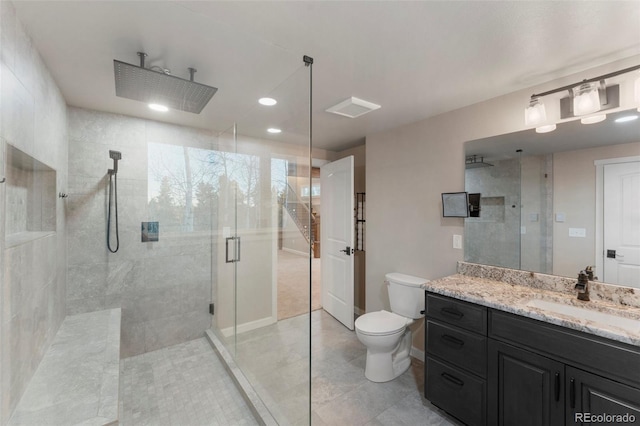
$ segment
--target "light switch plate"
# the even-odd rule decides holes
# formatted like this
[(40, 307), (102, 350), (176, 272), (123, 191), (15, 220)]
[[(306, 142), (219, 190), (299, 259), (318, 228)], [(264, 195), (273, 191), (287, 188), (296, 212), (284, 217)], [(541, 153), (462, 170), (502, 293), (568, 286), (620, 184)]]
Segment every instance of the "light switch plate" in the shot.
[(558, 222), (565, 222), (565, 213), (556, 213), (555, 217), (555, 221)]

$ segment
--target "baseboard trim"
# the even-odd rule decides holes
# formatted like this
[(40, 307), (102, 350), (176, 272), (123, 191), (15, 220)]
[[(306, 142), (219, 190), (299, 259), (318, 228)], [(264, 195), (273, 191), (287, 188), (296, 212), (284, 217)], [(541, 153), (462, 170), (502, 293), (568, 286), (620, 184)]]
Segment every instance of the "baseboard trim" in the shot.
[(410, 353), (410, 357), (411, 356), (423, 362), (425, 361), (425, 352), (416, 348), (412, 346)]
[(281, 251), (286, 251), (286, 252), (298, 255), (303, 256), (309, 257), (311, 255), (308, 253), (302, 252), (300, 251), (285, 247), (282, 247)]
[[(237, 334), (239, 334), (267, 326), (277, 323), (277, 318), (272, 317), (265, 318), (241, 324), (237, 326)], [(220, 330), (220, 331), (224, 337), (231, 337), (234, 333), (234, 327), (228, 327)]]

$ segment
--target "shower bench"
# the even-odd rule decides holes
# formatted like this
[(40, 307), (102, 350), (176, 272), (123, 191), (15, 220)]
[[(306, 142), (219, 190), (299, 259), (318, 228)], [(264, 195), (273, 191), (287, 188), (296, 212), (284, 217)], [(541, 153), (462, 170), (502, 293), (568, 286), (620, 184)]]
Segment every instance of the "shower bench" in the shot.
[(118, 406), (121, 308), (68, 316), (63, 321), (50, 347), (45, 354), (9, 422), (9, 426), (18, 425), (109, 425), (118, 423)]

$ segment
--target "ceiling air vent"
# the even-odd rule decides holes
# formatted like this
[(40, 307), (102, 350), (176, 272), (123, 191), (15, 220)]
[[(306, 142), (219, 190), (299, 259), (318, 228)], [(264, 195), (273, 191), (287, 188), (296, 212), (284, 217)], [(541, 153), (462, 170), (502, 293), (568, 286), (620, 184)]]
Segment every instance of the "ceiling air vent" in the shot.
[(327, 109), (326, 112), (328, 112), (352, 118), (356, 118), (369, 112), (380, 108), (381, 106), (355, 97), (351, 97), (340, 103)]

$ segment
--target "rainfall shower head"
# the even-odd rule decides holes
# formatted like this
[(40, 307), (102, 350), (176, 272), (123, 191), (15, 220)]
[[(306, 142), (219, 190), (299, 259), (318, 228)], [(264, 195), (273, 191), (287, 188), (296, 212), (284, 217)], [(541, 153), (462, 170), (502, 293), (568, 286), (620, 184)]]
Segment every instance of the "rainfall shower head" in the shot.
[(146, 54), (139, 52), (140, 60), (140, 66), (129, 64), (118, 60), (114, 60), (115, 83), (117, 96), (148, 103), (160, 104), (173, 109), (199, 114), (216, 92), (217, 88), (198, 83), (193, 81), (195, 69), (190, 67), (190, 80), (185, 79), (144, 67), (144, 58)]
[(465, 158), (465, 169), (471, 169), (494, 166), (492, 164), (484, 162), (484, 157), (478, 157), (477, 155), (473, 155)]

